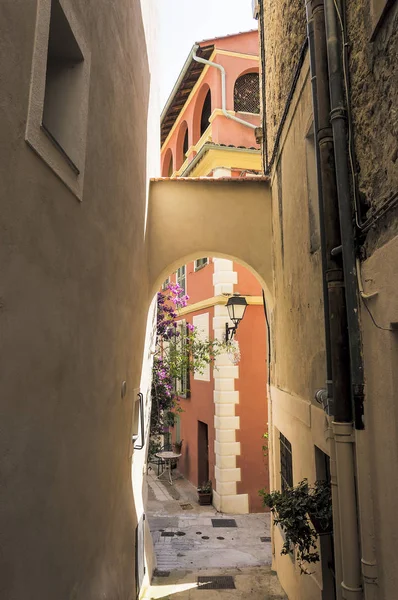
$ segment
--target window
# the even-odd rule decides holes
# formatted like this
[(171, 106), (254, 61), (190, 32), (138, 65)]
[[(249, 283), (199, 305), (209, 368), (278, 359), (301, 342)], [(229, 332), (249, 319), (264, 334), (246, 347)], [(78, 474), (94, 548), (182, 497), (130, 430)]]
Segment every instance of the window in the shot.
[(209, 89), (205, 98), (202, 111), (201, 118), (200, 137), (204, 134), (209, 125), (209, 121), (211, 114), (211, 93), (210, 89)]
[[(182, 397), (188, 398), (190, 394), (189, 385), (189, 375), (188, 360), (186, 362), (182, 363), (179, 375), (175, 383), (175, 389), (177, 394)], [(177, 332), (180, 334), (175, 338), (175, 342), (178, 353), (182, 355), (186, 354), (188, 359), (187, 330), (186, 320), (182, 320), (177, 323)]]
[(259, 114), (260, 112), (260, 96), (259, 77), (258, 73), (248, 73), (241, 76), (236, 80), (234, 88), (234, 108), (235, 112), (245, 112)]
[(280, 470), (281, 478), (281, 488), (283, 492), (289, 487), (293, 486), (292, 454), (292, 448), (291, 444), (284, 435), (280, 432), (280, 456), (281, 472)]
[(182, 295), (186, 295), (186, 266), (184, 265), (177, 270), (177, 275), (176, 277), (177, 283), (182, 289)]
[(41, 0), (38, 5), (38, 10), (33, 58), (29, 107), (25, 136), (26, 141), (75, 195), (78, 199), (82, 200), (85, 161), (88, 113), (90, 54), (81, 33), (81, 28), (70, 8), (70, 0)]
[(52, 0), (49, 38), (47, 59), (44, 106), (43, 111), (42, 127), (69, 162), (72, 168), (78, 173), (78, 149), (80, 130), (79, 107), (81, 96), (84, 57), (76, 40), (63, 10), (58, 0)]
[(202, 258), (195, 260), (194, 266), (194, 270), (197, 271), (199, 270), (208, 264), (208, 258), (206, 257), (207, 258)]
[(162, 287), (163, 292), (167, 287), (170, 282), (170, 277), (169, 277), (163, 282)]
[[(197, 337), (198, 341), (204, 342), (209, 339), (210, 332), (209, 327), (210, 317), (208, 312), (197, 315), (194, 315), (192, 321), (197, 333)], [(211, 378), (211, 373), (210, 364), (205, 364), (201, 370), (195, 370), (193, 376), (195, 380), (200, 381), (204, 381), (209, 382)]]

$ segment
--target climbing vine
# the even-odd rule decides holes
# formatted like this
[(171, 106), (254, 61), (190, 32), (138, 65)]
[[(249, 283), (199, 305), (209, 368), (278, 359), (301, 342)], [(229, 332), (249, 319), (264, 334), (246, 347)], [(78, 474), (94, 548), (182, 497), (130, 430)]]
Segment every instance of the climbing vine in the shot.
[(204, 338), (200, 331), (190, 323), (184, 325), (178, 312), (187, 305), (189, 298), (177, 283), (169, 283), (157, 296), (156, 346), (153, 364), (151, 395), (152, 402), (150, 432), (151, 439), (149, 451), (151, 455), (160, 448), (160, 435), (170, 426), (174, 425), (175, 415), (182, 411), (179, 402), (179, 391), (182, 385), (187, 383), (190, 371), (202, 373), (207, 365), (212, 364), (217, 356), (228, 349), (228, 344), (223, 341)]

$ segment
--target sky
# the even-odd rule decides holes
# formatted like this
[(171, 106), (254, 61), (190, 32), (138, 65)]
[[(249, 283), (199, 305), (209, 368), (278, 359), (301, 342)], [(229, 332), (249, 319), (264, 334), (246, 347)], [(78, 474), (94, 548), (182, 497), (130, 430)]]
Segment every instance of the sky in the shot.
[(159, 63), (158, 80), (160, 84), (159, 92), (161, 108), (162, 110), (165, 104), (193, 45), (197, 41), (203, 40), (257, 28), (258, 24), (252, 17), (252, 0), (156, 0), (158, 33), (157, 39)]

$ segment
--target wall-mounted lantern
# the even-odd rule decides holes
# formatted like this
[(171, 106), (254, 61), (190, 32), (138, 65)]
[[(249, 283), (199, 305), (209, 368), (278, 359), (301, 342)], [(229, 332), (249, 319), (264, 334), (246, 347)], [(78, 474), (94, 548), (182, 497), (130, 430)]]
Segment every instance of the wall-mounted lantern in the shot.
[(139, 433), (133, 434), (132, 439), (134, 450), (142, 450), (145, 444), (144, 435), (144, 401), (142, 393), (137, 393), (138, 399), (136, 402), (135, 411), (139, 410), (138, 411), (137, 418), (133, 419), (136, 424), (134, 429), (138, 429), (138, 425), (140, 429)]
[(247, 305), (246, 297), (235, 294), (230, 296), (226, 305), (228, 310), (229, 316), (234, 325), (231, 328), (226, 322), (226, 326), (225, 341), (227, 342), (232, 339), (236, 332), (239, 324), (242, 319), (243, 319)]

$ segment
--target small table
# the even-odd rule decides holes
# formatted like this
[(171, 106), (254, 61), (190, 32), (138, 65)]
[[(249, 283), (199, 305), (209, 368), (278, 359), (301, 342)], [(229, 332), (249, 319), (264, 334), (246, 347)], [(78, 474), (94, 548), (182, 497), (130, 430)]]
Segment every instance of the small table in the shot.
[(155, 456), (166, 462), (165, 463), (165, 467), (163, 471), (157, 476), (157, 479), (160, 479), (165, 473), (168, 474), (168, 478), (171, 485), (173, 485), (172, 472), (171, 464), (173, 460), (177, 460), (181, 457), (181, 453), (177, 453), (170, 451), (161, 451), (163, 452), (156, 453)]

